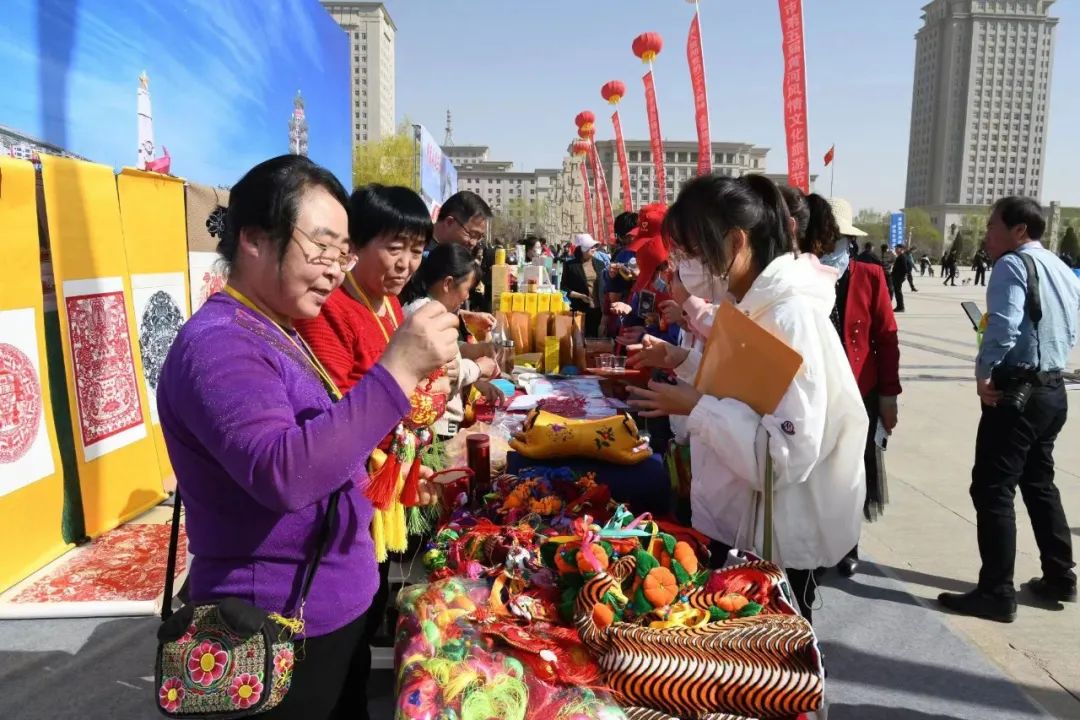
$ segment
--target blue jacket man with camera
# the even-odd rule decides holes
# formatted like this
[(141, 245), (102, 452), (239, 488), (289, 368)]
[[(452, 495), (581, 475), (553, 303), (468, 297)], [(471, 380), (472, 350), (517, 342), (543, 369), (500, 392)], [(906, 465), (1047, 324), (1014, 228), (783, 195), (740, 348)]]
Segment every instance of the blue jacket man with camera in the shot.
[(977, 588), (965, 594), (943, 593), (938, 597), (942, 605), (955, 612), (1005, 622), (1014, 620), (1017, 606), (1014, 576), (1016, 544), (1015, 493), (1018, 486), (1028, 511), (1040, 553), (1043, 575), (1028, 582), (1030, 593), (1049, 603), (1076, 601), (1076, 585), (1070, 531), (1054, 479), (1053, 445), (1066, 420), (1068, 406), (1062, 373), (1077, 338), (1076, 322), (1080, 304), (1080, 280), (1060, 259), (1038, 242), (1046, 228), (1041, 207), (1033, 198), (1005, 197), (996, 203), (987, 224), (986, 247), (994, 267), (987, 289), (987, 326), (976, 361), (977, 390), (982, 406), (970, 492), (977, 515), (978, 541), (982, 564)]

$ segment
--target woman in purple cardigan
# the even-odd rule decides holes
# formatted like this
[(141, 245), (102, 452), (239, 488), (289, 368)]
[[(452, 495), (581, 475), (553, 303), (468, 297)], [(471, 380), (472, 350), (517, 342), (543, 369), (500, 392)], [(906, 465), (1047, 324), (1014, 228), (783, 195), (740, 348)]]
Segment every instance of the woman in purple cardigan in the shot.
[(287, 698), (264, 718), (366, 718), (366, 664), (352, 661), (363, 652), (364, 616), (379, 582), (369, 528), (373, 508), (365, 496), (365, 462), (378, 443), (410, 409), (408, 397), (421, 378), (456, 356), (457, 319), (435, 303), (400, 327), (378, 365), (336, 403), (339, 393), (291, 325), (294, 319), (313, 318), (356, 260), (348, 238), (347, 193), (331, 173), (301, 156), (276, 157), (252, 168), (232, 189), (225, 231), (217, 250), (230, 269), (227, 291), (214, 295), (182, 328), (162, 369), (157, 401), (166, 444), (187, 511), (186, 522), (190, 550), (196, 556), (188, 578), (192, 603), (237, 597), (267, 611), (296, 618), (301, 581), (333, 491), (342, 490), (328, 548), (303, 609), (304, 638)]

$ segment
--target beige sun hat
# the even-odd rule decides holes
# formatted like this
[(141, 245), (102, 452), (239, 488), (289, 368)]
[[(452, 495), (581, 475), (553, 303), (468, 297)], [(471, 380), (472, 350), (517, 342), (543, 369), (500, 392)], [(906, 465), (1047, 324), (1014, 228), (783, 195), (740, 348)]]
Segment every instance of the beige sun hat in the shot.
[(867, 233), (859, 229), (853, 225), (853, 210), (851, 205), (846, 199), (838, 198), (829, 198), (828, 201), (841, 234), (847, 236), (866, 237)]

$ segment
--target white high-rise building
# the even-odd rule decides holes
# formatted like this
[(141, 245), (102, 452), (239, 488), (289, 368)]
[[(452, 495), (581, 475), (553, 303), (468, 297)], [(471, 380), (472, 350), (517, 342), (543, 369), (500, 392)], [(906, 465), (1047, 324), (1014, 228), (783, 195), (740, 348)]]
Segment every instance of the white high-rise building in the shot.
[(923, 26), (916, 35), (916, 52), (905, 206), (927, 208), (938, 227), (949, 237), (949, 229), (963, 214), (981, 209), (1006, 195), (1023, 195), (1039, 199), (1043, 182), (1049, 93), (1056, 19), (1048, 15), (1054, 0), (934, 0), (923, 7)]
[[(672, 203), (682, 185), (697, 175), (698, 151), (697, 141), (664, 141), (665, 161), (666, 198), (659, 198), (650, 140), (625, 140), (630, 184), (634, 208), (657, 201)], [(768, 148), (758, 147), (748, 143), (712, 142), (713, 173), (736, 177), (749, 173), (764, 173)], [(606, 175), (608, 189), (611, 195), (614, 213), (618, 214), (623, 205), (621, 177), (614, 140), (600, 140), (595, 143), (600, 162)]]
[(395, 133), (395, 44), (396, 28), (383, 3), (345, 0), (324, 0), (321, 4), (349, 36), (350, 51), (353, 144), (379, 140)]

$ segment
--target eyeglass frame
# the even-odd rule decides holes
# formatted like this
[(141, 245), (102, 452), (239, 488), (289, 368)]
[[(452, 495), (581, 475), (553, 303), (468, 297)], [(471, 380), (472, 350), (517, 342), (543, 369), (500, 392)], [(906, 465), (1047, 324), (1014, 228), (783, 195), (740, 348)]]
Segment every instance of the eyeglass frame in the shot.
[[(294, 233), (290, 235), (290, 240), (295, 241), (302, 251), (306, 260), (310, 263), (327, 266), (336, 261), (343, 272), (348, 273), (356, 266), (359, 258), (355, 252), (340, 252), (337, 258), (327, 256), (327, 251), (337, 250), (334, 246), (321, 242), (305, 231), (298, 227), (293, 227)], [(308, 258), (304, 249), (295, 236), (295, 231), (299, 233), (319, 250), (319, 254), (314, 259)]]
[(476, 242), (480, 242), (486, 238), (487, 232), (482, 232), (478, 233), (475, 231), (469, 229), (466, 222), (462, 222), (456, 215), (450, 215), (450, 218), (459, 225), (469, 239)]

